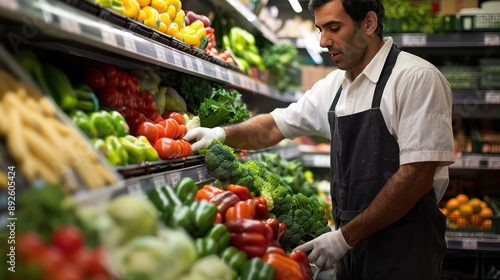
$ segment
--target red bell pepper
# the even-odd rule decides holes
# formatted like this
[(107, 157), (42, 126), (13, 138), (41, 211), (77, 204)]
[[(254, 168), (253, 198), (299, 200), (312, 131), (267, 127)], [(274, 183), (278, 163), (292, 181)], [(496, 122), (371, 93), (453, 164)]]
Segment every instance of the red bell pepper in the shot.
[(218, 209), (218, 213), (219, 213), (224, 217), (226, 212), (228, 208), (232, 207), (235, 203), (239, 201), (239, 199), (237, 195), (230, 191), (226, 190), (222, 192), (217, 194), (210, 198), (210, 202), (216, 204)]
[(293, 250), (289, 255), (289, 257), (297, 262), (300, 266), (303, 275), (303, 279), (306, 280), (313, 280), (313, 275), (311, 267), (307, 254), (302, 250)]
[(288, 255), (284, 255), (279, 252), (271, 252), (267, 253), (262, 257), (263, 261), (272, 265), (275, 267), (275, 280), (301, 280), (305, 279), (301, 270), (301, 268), (298, 262), (292, 259)]
[(269, 218), (267, 219), (263, 219), (262, 222), (267, 225), (272, 229), (273, 235), (273, 240), (275, 241), (279, 241), (280, 237), (282, 236), (286, 228), (286, 225), (278, 220), (277, 219)]
[(246, 200), (244, 201), (240, 201), (236, 202), (233, 206), (228, 208), (225, 214), (225, 220), (228, 221), (233, 219), (242, 218), (254, 219), (254, 218), (256, 214), (258, 202), (251, 200)]
[(243, 200), (252, 199), (252, 196), (250, 192), (247, 187), (234, 184), (228, 184), (226, 188), (226, 190), (230, 191), (234, 193), (238, 196), (240, 200)]
[(218, 194), (223, 192), (223, 190), (219, 188), (212, 186), (208, 185), (204, 185), (201, 189), (198, 190), (196, 196), (195, 195), (195, 200), (199, 200), (203, 199), (205, 200), (209, 200), (214, 196)]
[(226, 221), (225, 224), (231, 236), (231, 245), (246, 253), (248, 258), (257, 257), (261, 257), (265, 254), (271, 240), (271, 235), (267, 226), (258, 220), (243, 218), (238, 219), (234, 219)]
[(267, 209), (267, 205), (266, 201), (264, 197), (256, 197), (251, 199), (256, 202), (257, 202), (257, 207), (256, 212), (255, 219), (265, 219), (269, 218), (269, 212)]

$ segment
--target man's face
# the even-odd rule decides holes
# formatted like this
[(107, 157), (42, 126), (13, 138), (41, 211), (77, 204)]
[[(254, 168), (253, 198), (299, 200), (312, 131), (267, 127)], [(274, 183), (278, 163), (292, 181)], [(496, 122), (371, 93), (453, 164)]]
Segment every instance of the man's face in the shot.
[(321, 32), (320, 46), (328, 49), (332, 60), (335, 62), (337, 67), (344, 70), (349, 70), (361, 66), (368, 42), (368, 39), (356, 23), (346, 12), (342, 4), (341, 0), (334, 0), (327, 3), (315, 10), (315, 22), (316, 26)]

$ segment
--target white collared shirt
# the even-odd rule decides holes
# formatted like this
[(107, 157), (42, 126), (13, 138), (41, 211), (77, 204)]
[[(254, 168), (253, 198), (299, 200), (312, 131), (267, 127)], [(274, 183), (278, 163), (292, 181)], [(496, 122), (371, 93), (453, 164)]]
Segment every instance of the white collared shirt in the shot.
[[(450, 85), (436, 67), (418, 56), (402, 51), (399, 56), (386, 86), (381, 100), (380, 109), (390, 134), (394, 136), (400, 147), (400, 164), (427, 161), (437, 161), (441, 162), (435, 174), (434, 185), (438, 202), (442, 197), (448, 184), (448, 165), (454, 162), (454, 148), (452, 124), (452, 97)], [(376, 84), (385, 61), (393, 42), (392, 37), (386, 37), (384, 45), (362, 72), (352, 81), (347, 78), (346, 71), (340, 70), (334, 70), (323, 79), (319, 81), (296, 102), (291, 104), (286, 108), (277, 108), (271, 112), (280, 130), (285, 137), (291, 139), (306, 135), (315, 135), (330, 139), (330, 127), (327, 115), (336, 93), (342, 84), (343, 90), (335, 110), (338, 116), (350, 115), (370, 109)]]

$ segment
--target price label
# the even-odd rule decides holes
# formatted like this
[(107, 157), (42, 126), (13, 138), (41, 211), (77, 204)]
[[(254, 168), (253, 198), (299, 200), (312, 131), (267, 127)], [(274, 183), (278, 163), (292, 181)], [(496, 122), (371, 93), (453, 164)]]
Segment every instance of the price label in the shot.
[(186, 68), (191, 71), (194, 71), (194, 67), (193, 63), (192, 58), (186, 56), (185, 58)]
[(184, 66), (182, 64), (182, 58), (180, 54), (176, 52), (173, 52), (174, 64), (180, 67)]
[(128, 185), (127, 189), (129, 194), (142, 194), (142, 188), (140, 182), (136, 182), (129, 185)]
[(0, 5), (8, 8), (13, 10), (17, 10), (18, 6), (18, 4), (17, 0), (0, 0)]
[(80, 26), (78, 23), (78, 22), (71, 20), (73, 19), (64, 18), (60, 18), (60, 25), (61, 29), (74, 34), (81, 34), (81, 31)]
[(172, 186), (174, 186), (179, 182), (181, 178), (181, 174), (178, 172), (171, 174), (171, 176), (170, 177)]
[(500, 35), (498, 34), (485, 34), (484, 37), (484, 44), (487, 46), (499, 46), (500, 44)]
[(230, 72), (228, 75), (228, 79), (230, 83), (230, 84), (235, 85), (235, 82), (234, 77)]
[(220, 67), (216, 66), (215, 68), (215, 72), (216, 76), (218, 79), (222, 79), (222, 73)]
[(107, 30), (103, 29), (101, 29), (101, 35), (103, 42), (107, 44), (112, 46), (117, 47), (117, 41), (114, 33), (111, 32)]
[(427, 36), (424, 34), (403, 34), (402, 39), (402, 45), (405, 46), (426, 46), (427, 44)]
[(500, 104), (500, 92), (486, 92), (485, 97), (485, 99), (486, 103), (499, 104)]
[(330, 165), (330, 157), (326, 155), (314, 155), (313, 158), (313, 165), (316, 167), (329, 167)]
[(159, 175), (161, 176), (157, 176), (153, 178), (153, 183), (155, 188), (160, 188), (166, 185), (166, 183), (164, 175)]
[(205, 74), (205, 73), (202, 61), (200, 60), (196, 60), (197, 68), (198, 69), (198, 73)]
[(198, 168), (197, 170), (198, 178), (200, 182), (203, 181), (207, 180), (206, 179), (205, 174), (205, 172), (203, 168)]
[(468, 239), (464, 239), (462, 242), (462, 248), (465, 249), (476, 250), (478, 246), (477, 245), (477, 240)]
[(167, 62), (166, 56), (165, 53), (164, 48), (163, 48), (160, 46), (155, 44), (155, 47), (158, 60), (162, 61), (163, 62)]
[(134, 39), (131, 38), (127, 36), (125, 36), (123, 37), (124, 41), (124, 46), (126, 50), (133, 53), (137, 53), (137, 50)]

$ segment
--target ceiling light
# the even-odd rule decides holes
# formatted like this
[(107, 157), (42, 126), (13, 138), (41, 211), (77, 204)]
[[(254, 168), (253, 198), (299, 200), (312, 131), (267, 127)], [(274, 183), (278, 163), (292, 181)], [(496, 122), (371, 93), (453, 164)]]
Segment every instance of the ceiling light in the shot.
[(302, 12), (302, 8), (299, 2), (297, 1), (299, 0), (289, 0), (290, 5), (291, 5), (293, 10), (297, 13), (301, 13)]

